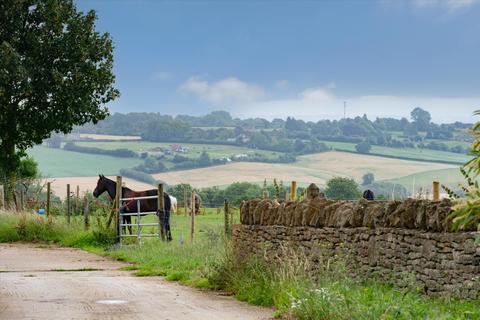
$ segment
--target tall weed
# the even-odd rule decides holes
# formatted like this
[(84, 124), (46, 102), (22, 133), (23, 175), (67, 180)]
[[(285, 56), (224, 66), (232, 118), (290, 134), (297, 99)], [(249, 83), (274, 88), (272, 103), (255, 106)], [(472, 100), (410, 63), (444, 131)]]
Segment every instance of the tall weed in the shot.
[(374, 280), (365, 281), (353, 278), (340, 258), (319, 262), (314, 269), (319, 271), (312, 276), (312, 266), (301, 252), (285, 249), (281, 257), (258, 256), (247, 260), (236, 259), (230, 246), (226, 255), (213, 266), (209, 281), (219, 288), (230, 291), (239, 299), (256, 305), (274, 305), (277, 309), (276, 314), (285, 318), (314, 320), (321, 319), (357, 319), (361, 320), (384, 319), (480, 319), (480, 304), (478, 300), (472, 301), (451, 299), (429, 298), (410, 288), (400, 288), (380, 283)]

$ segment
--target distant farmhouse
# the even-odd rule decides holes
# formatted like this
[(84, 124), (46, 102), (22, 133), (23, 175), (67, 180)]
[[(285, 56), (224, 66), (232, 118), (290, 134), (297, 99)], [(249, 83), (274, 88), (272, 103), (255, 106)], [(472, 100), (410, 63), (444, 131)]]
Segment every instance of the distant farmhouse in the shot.
[(172, 152), (182, 153), (186, 153), (189, 152), (189, 148), (181, 145), (175, 144), (171, 145), (170, 144), (170, 148)]

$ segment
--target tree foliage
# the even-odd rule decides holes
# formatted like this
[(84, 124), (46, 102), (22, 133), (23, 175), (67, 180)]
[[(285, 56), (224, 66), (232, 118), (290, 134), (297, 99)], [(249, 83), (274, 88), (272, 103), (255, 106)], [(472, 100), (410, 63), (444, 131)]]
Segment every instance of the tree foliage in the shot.
[[(467, 186), (461, 186), (466, 196), (462, 199), (457, 200), (455, 210), (450, 216), (453, 220), (453, 227), (456, 229), (467, 229), (472, 226), (476, 226), (477, 230), (480, 231), (480, 191), (479, 184), (477, 179), (480, 174), (480, 120), (472, 126), (471, 133), (475, 139), (472, 145), (472, 149), (471, 153), (474, 157), (469, 161), (460, 170), (467, 183)], [(458, 198), (458, 195), (454, 194), (450, 189), (444, 187), (451, 197)], [(474, 112), (475, 115), (480, 115), (480, 110)], [(480, 243), (480, 236), (478, 236), (476, 241)]]
[(413, 121), (413, 123), (418, 131), (427, 131), (429, 127), (431, 119), (431, 116), (429, 112), (422, 109), (422, 108), (417, 107), (411, 111), (411, 118)]
[(40, 143), (54, 132), (69, 133), (75, 125), (80, 125), (90, 122), (95, 123), (107, 116), (109, 112), (104, 105), (117, 97), (119, 92), (114, 88), (112, 42), (108, 34), (95, 31), (96, 14), (93, 10), (85, 14), (77, 11), (72, 0), (1, 0), (0, 6), (0, 163), (7, 177), (8, 194), (12, 195), (20, 160), (26, 149)]
[(364, 174), (362, 178), (362, 185), (364, 186), (372, 184), (375, 180), (374, 174), (369, 172), (369, 173)]
[(360, 198), (360, 192), (359, 188), (357, 184), (353, 179), (349, 178), (340, 177), (336, 177), (331, 179), (327, 182), (325, 190), (325, 194), (328, 198), (337, 199), (344, 199), (348, 200)]
[(371, 147), (370, 143), (366, 142), (359, 142), (355, 147), (356, 151), (359, 153), (361, 153), (366, 154), (370, 152), (371, 148)]

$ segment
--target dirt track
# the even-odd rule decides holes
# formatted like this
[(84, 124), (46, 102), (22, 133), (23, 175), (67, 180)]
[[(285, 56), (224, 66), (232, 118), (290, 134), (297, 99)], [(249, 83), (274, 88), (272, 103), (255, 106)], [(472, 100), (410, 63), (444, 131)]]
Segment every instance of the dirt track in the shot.
[[(166, 319), (206, 319), (210, 320), (221, 319), (269, 319), (272, 310), (249, 306), (231, 298), (208, 292), (204, 292), (166, 281), (158, 277), (134, 277), (130, 272), (118, 270), (125, 264), (81, 251), (67, 248), (39, 248), (29, 244), (0, 244), (0, 319)], [(78, 271), (84, 268), (91, 271)]]

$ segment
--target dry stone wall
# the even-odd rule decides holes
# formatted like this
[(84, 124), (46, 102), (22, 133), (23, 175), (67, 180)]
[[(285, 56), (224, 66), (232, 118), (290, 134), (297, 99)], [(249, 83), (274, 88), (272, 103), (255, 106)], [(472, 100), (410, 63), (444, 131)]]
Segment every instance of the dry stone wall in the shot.
[(327, 200), (318, 196), (304, 201), (279, 203), (275, 200), (253, 200), (244, 202), (241, 206), (241, 225), (235, 226), (233, 234), (237, 254), (243, 256), (262, 254), (272, 259), (277, 259), (290, 249), (301, 251), (310, 262), (312, 276), (327, 260), (341, 257), (348, 268), (358, 276), (369, 276), (374, 275), (382, 280), (395, 283), (401, 286), (412, 283), (421, 288), (428, 294), (437, 295), (448, 295), (466, 298), (478, 298), (480, 293), (480, 247), (475, 244), (476, 231), (451, 232), (451, 223), (448, 218), (452, 205), (449, 200), (437, 201), (415, 200), (380, 202), (362, 200), (357, 202)]

